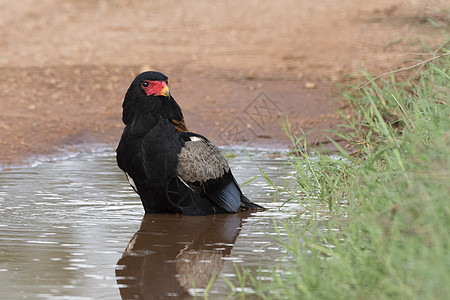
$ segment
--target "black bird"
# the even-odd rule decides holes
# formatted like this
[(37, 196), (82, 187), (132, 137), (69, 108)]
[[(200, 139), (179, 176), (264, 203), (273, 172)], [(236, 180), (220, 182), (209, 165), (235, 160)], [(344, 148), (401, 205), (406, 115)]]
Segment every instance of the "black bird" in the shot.
[(118, 148), (116, 157), (118, 165), (125, 173), (130, 184), (140, 197), (146, 213), (177, 213), (187, 215), (204, 215), (218, 213), (229, 213), (236, 212), (241, 209), (264, 209), (244, 196), (230, 170), (227, 161), (218, 148), (206, 138), (198, 134), (188, 132), (183, 117), (181, 109), (169, 92), (167, 76), (159, 72), (149, 71), (139, 75), (134, 79), (126, 93), (123, 103), (123, 115), (122, 119), (125, 126)]

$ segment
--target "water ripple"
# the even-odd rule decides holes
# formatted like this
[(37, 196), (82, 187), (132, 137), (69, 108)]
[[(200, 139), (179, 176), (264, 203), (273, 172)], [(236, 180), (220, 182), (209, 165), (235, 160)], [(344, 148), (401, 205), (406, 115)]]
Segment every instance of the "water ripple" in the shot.
[[(129, 277), (116, 275), (124, 266), (116, 266), (117, 261), (127, 252), (131, 258), (145, 258), (154, 254), (154, 250), (146, 249), (126, 250), (134, 240), (130, 241), (144, 223), (142, 206), (139, 198), (129, 186), (122, 172), (117, 168), (113, 151), (80, 155), (70, 159), (44, 163), (34, 167), (0, 172), (0, 290), (4, 299), (30, 298), (49, 299), (121, 299), (119, 288), (126, 289), (128, 285), (121, 282)], [(302, 219), (310, 219), (313, 215), (305, 206), (294, 201), (286, 204), (280, 209), (280, 204), (290, 195), (277, 192), (279, 188), (268, 185), (261, 177), (242, 187), (244, 193), (255, 202), (267, 207), (267, 211), (255, 213), (245, 219), (245, 223), (234, 228), (241, 232), (235, 241), (219, 241), (203, 244), (208, 250), (197, 252), (188, 249), (193, 241), (181, 239), (177, 243), (181, 249), (180, 256), (165, 262), (182, 270), (194, 262), (202, 265), (221, 264), (222, 275), (238, 285), (234, 267), (235, 263), (256, 270), (266, 262), (289, 260), (284, 250), (275, 243), (273, 237), (287, 236), (283, 229), (278, 234), (274, 227), (274, 222), (294, 217), (303, 212)], [(292, 170), (285, 166), (287, 158), (281, 154), (274, 155), (270, 152), (254, 149), (248, 150), (228, 148), (223, 151), (237, 155), (229, 162), (239, 183), (260, 175), (257, 165), (264, 169), (267, 175), (278, 180), (281, 186), (292, 179)], [(225, 297), (230, 291), (225, 281), (217, 280), (211, 292), (219, 298)], [(165, 243), (154, 243), (154, 248), (171, 249), (174, 245)], [(148, 236), (164, 238), (164, 232), (149, 232)], [(179, 282), (187, 280), (181, 272), (177, 277)], [(187, 292), (201, 294), (201, 288)], [(229, 253), (217, 257), (213, 253)], [(269, 274), (260, 279), (271, 280)]]

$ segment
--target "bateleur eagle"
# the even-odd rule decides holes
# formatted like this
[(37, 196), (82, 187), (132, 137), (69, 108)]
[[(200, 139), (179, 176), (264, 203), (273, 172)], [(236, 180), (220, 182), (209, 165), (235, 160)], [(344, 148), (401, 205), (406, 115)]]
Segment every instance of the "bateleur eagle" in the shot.
[(229, 213), (236, 212), (241, 209), (264, 209), (244, 196), (231, 172), (227, 161), (218, 148), (205, 137), (188, 131), (185, 125), (181, 109), (169, 92), (168, 79), (163, 73), (149, 71), (139, 75), (134, 79), (126, 93), (123, 103), (123, 115), (122, 119), (125, 126), (121, 139), (116, 151), (116, 157), (118, 165), (125, 173), (130, 184), (140, 197), (146, 213), (177, 213), (187, 215), (204, 215), (218, 213)]

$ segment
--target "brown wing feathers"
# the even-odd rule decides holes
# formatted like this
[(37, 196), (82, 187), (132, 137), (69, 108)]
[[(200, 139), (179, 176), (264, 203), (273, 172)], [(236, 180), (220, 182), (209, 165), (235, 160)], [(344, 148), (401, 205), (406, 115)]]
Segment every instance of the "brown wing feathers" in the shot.
[(188, 132), (188, 130), (185, 124), (184, 117), (181, 121), (174, 119), (171, 120), (174, 124), (177, 131), (180, 132)]

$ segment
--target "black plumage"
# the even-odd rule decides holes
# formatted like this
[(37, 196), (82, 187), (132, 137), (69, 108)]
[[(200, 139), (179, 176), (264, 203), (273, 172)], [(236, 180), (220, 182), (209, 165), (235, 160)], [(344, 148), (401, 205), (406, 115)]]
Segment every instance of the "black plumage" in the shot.
[(224, 157), (216, 146), (203, 136), (187, 131), (181, 109), (169, 92), (168, 87), (168, 79), (164, 74), (157, 72), (144, 72), (136, 77), (126, 93), (123, 104), (123, 121), (125, 126), (117, 151), (117, 165), (125, 172), (130, 183), (141, 199), (146, 213), (178, 213), (188, 215), (204, 215), (216, 213), (228, 213), (235, 212), (241, 209), (263, 209), (262, 207), (251, 202), (242, 193)]

